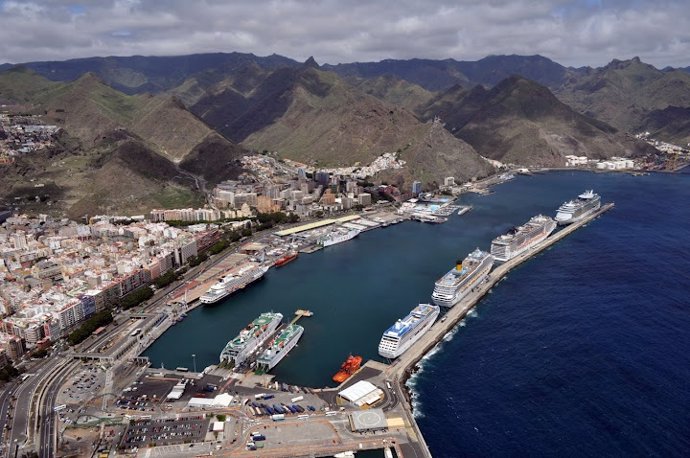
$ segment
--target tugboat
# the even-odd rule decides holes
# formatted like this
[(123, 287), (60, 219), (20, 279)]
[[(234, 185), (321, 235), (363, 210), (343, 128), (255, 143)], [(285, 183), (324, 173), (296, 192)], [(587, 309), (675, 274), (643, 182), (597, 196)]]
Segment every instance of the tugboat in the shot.
[(334, 382), (341, 383), (345, 381), (353, 374), (359, 369), (362, 361), (362, 356), (357, 356), (349, 355), (345, 362), (341, 366), (340, 370), (332, 377)]
[(298, 257), (298, 253), (293, 251), (294, 252), (289, 252), (277, 260), (275, 261), (274, 266), (276, 267), (280, 267), (294, 260)]

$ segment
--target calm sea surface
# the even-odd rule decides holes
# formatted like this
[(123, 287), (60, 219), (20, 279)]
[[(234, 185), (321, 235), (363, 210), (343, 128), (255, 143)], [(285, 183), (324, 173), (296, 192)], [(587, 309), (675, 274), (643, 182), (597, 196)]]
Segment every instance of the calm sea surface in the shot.
[(410, 222), (361, 234), (357, 239), (304, 256), (280, 269), (272, 269), (261, 282), (217, 305), (198, 308), (158, 340), (146, 353), (155, 367), (191, 366), (194, 352), (198, 369), (217, 362), (223, 345), (260, 312), (274, 310), (290, 317), (296, 308), (308, 308), (316, 314), (299, 322), (306, 328), (299, 345), (273, 371), (281, 382), (323, 387), (350, 352), (374, 359), (382, 331), (420, 302), (428, 302), (434, 281), (476, 246), (488, 250), (491, 239), (539, 212), (553, 216), (559, 204), (588, 188), (596, 189), (605, 201), (616, 201), (616, 208), (511, 272), (439, 348), (423, 361), (421, 371), (411, 381), (419, 423), (434, 456), (512, 456), (565, 454), (571, 456), (686, 455), (690, 447), (690, 174), (642, 176), (562, 172), (518, 178), (500, 186), (489, 196), (464, 195), (460, 202), (472, 204), (475, 209), (440, 226)]

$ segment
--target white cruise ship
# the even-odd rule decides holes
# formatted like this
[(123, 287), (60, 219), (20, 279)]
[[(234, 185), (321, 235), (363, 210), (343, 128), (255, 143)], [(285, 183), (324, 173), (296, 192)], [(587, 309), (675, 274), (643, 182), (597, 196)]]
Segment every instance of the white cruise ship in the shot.
[(216, 303), (234, 292), (239, 290), (259, 279), (263, 277), (270, 267), (253, 264), (242, 268), (236, 273), (224, 276), (203, 295), (199, 299), (201, 303), (208, 304)]
[(280, 362), (296, 345), (304, 331), (302, 326), (295, 324), (289, 324), (279, 332), (266, 349), (261, 354), (257, 360), (257, 370), (268, 372)]
[(556, 227), (556, 222), (551, 218), (543, 215), (539, 215), (532, 218), (524, 225), (513, 228), (509, 232), (494, 239), (491, 246), (491, 253), (494, 257), (496, 261), (505, 262), (517, 256), (536, 244), (542, 241), (548, 237)]
[(346, 230), (334, 230), (326, 235), (320, 240), (320, 244), (325, 247), (348, 241), (359, 235), (361, 231), (354, 229), (350, 229)]
[(282, 321), (283, 315), (279, 313), (268, 312), (262, 314), (250, 323), (233, 339), (226, 344), (220, 355), (220, 363), (226, 363), (233, 362), (235, 367), (239, 365), (246, 360), (248, 356), (266, 341), (275, 331)]
[(435, 283), (435, 287), (432, 296), (433, 302), (437, 305), (447, 307), (451, 307), (461, 300), (473, 288), (481, 282), (492, 268), (494, 259), (492, 255), (477, 248), (477, 249), (468, 255), (462, 262), (458, 262), (455, 267), (448, 272)]
[(414, 308), (404, 319), (397, 320), (395, 324), (386, 330), (383, 334), (378, 347), (378, 353), (383, 357), (390, 359), (394, 359), (402, 354), (427, 332), (436, 320), (440, 312), (440, 307), (428, 304), (421, 304)]
[(599, 209), (601, 205), (601, 200), (599, 195), (595, 194), (593, 190), (589, 190), (579, 195), (577, 199), (566, 202), (559, 207), (555, 219), (559, 225), (565, 225), (577, 222)]

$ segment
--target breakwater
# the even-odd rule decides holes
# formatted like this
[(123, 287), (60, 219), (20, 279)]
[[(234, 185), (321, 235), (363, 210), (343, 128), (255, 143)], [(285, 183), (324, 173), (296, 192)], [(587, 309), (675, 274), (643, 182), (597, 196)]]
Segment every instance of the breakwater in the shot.
[(417, 441), (428, 457), (432, 456), (415, 419), (412, 414), (412, 407), (409, 392), (405, 389), (405, 384), (417, 363), (442, 340), (445, 335), (452, 330), (483, 297), (511, 270), (574, 232), (614, 207), (614, 203), (607, 203), (596, 212), (584, 219), (563, 228), (527, 251), (492, 270), (487, 280), (479, 286), (464, 299), (446, 312), (444, 321), (439, 321), (414, 345), (384, 370), (386, 377), (392, 380), (398, 390), (407, 394), (404, 401), (407, 420), (414, 431)]

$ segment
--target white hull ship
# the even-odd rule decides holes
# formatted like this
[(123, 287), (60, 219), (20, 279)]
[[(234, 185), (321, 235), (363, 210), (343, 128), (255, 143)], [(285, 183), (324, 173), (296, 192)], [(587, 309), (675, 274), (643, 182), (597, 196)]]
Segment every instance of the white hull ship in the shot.
[(491, 246), (491, 253), (497, 262), (505, 262), (519, 255), (531, 247), (547, 238), (553, 231), (556, 227), (556, 223), (552, 218), (540, 215), (531, 218), (525, 225), (513, 228), (509, 232), (494, 239)]
[(593, 190), (589, 190), (579, 195), (577, 199), (566, 202), (559, 207), (555, 219), (559, 225), (565, 225), (575, 223), (581, 220), (599, 209), (601, 205), (601, 200), (599, 195), (594, 193)]
[(217, 302), (263, 277), (269, 268), (268, 266), (254, 265), (240, 269), (237, 273), (224, 276), (203, 295), (198, 299), (205, 304), (212, 304)]
[(404, 319), (397, 320), (395, 324), (386, 330), (383, 334), (378, 347), (378, 352), (381, 356), (389, 359), (393, 359), (401, 355), (429, 330), (436, 320), (440, 312), (440, 307), (428, 304), (421, 304), (414, 308)]
[(360, 231), (355, 229), (348, 229), (347, 231), (335, 230), (326, 235), (320, 240), (320, 244), (324, 247), (326, 247), (347, 241), (351, 240), (360, 234)]
[(477, 248), (477, 249), (468, 255), (462, 262), (458, 262), (455, 267), (448, 272), (436, 282), (432, 297), (433, 302), (437, 305), (445, 307), (452, 307), (464, 297), (477, 285), (482, 281), (491, 269), (493, 265), (494, 259), (492, 255)]
[(296, 345), (304, 331), (302, 326), (295, 324), (289, 324), (279, 332), (270, 344), (268, 348), (263, 351), (257, 360), (257, 370), (268, 372), (280, 362)]
[(283, 315), (279, 313), (268, 312), (262, 314), (246, 326), (235, 338), (228, 342), (222, 351), (219, 358), (221, 363), (234, 363), (235, 367), (241, 364), (274, 333), (282, 321)]

